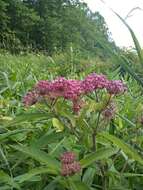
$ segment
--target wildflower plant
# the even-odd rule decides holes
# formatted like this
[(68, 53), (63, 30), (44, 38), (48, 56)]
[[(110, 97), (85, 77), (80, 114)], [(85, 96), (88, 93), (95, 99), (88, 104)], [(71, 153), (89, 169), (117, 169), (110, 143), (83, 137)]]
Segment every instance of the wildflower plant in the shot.
[[(49, 190), (97, 190), (134, 189), (138, 190), (142, 189), (143, 179), (143, 135), (142, 124), (143, 126), (142, 91), (143, 83), (141, 75), (141, 69), (143, 61), (142, 50), (134, 33), (128, 24), (119, 15), (114, 12), (126, 26), (129, 30), (132, 36), (136, 49), (137, 59), (134, 61), (130, 59), (120, 51), (107, 46), (99, 39), (100, 44), (108, 53), (112, 58), (114, 64), (110, 64), (110, 70), (106, 60), (102, 71), (106, 72), (105, 66), (107, 69), (107, 73), (114, 75), (115, 66), (119, 65), (130, 77), (124, 76), (124, 80), (127, 82), (129, 89), (126, 94), (127, 86), (120, 80), (109, 80), (105, 75), (93, 73), (80, 80), (61, 77), (51, 80), (43, 80), (36, 83), (28, 93), (24, 96), (23, 101), (24, 107), (18, 102), (18, 98), (31, 86), (36, 79), (41, 78), (45, 79), (48, 74), (50, 78), (56, 75), (68, 76), (70, 72), (64, 72), (69, 70), (75, 77), (74, 66), (71, 71), (68, 63), (63, 72), (63, 62), (69, 62), (62, 60), (60, 65), (50, 59), (47, 65), (47, 56), (45, 60), (45, 65), (43, 68), (43, 61), (35, 63), (29, 64), (29, 55), (28, 60), (24, 59), (24, 64), (19, 64), (18, 55), (11, 62), (11, 56), (3, 57), (2, 64), (2, 84), (1, 97), (7, 97), (8, 101), (4, 99), (1, 100), (1, 108), (0, 123), (1, 129), (0, 140), (1, 144), (0, 149), (1, 164), (0, 177), (0, 188), (10, 190), (10, 189)], [(87, 59), (85, 64), (80, 66), (75, 72), (82, 75), (94, 70), (98, 70), (93, 58), (93, 63), (89, 65)], [(134, 67), (138, 67), (137, 61), (141, 66), (135, 72)], [(6, 113), (10, 113), (10, 117), (5, 117)], [(6, 64), (8, 69), (5, 69), (4, 64)], [(10, 61), (12, 66), (6, 63)], [(99, 67), (99, 72), (101, 67), (101, 61)], [(120, 72), (116, 69), (115, 73)], [(14, 100), (17, 100), (16, 105)]]
[[(59, 171), (59, 175), (64, 178), (65, 178), (66, 182), (65, 186), (68, 188), (69, 182), (71, 186), (71, 181), (69, 181), (69, 177), (78, 176), (84, 176), (84, 171), (88, 165), (91, 166), (95, 162), (96, 158), (96, 153), (101, 150), (100, 147), (104, 148), (102, 152), (107, 154), (107, 158), (117, 153), (117, 149), (112, 147), (108, 149), (108, 147), (101, 146), (100, 142), (97, 140), (102, 132), (104, 130), (108, 131), (110, 122), (115, 116), (118, 109), (115, 100), (118, 95), (121, 95), (127, 91), (126, 85), (120, 80), (109, 80), (105, 75), (93, 73), (86, 76), (83, 80), (68, 79), (61, 77), (55, 79), (51, 81), (45, 80), (40, 81), (23, 97), (23, 102), (26, 107), (36, 104), (40, 105), (44, 105), (43, 109), (50, 115), (53, 125), (58, 134), (64, 134), (65, 137), (72, 137), (74, 143), (72, 147), (63, 147), (68, 151), (62, 150), (62, 156), (58, 155), (58, 159), (60, 162)], [(101, 178), (105, 178), (106, 172), (105, 165), (101, 162), (99, 165), (99, 170), (103, 173)], [(82, 149), (78, 153), (73, 151), (78, 144)], [(76, 153), (80, 159), (78, 162), (76, 158)], [(101, 179), (101, 184), (107, 182), (106, 178), (104, 182)]]
[[(74, 78), (70, 78), (59, 77), (53, 80), (44, 80), (34, 83), (32, 87), (23, 98), (24, 107), (19, 102), (19, 107), (13, 109), (9, 107), (10, 112), (14, 113), (15, 109), (17, 109), (16, 115), (9, 117), (0, 117), (2, 127), (0, 136), (1, 146), (0, 152), (1, 158), (1, 176), (0, 185), (5, 189), (27, 189), (32, 190), (45, 189), (68, 190), (117, 189), (133, 189), (134, 184), (142, 184), (142, 179), (139, 183), (137, 180), (142, 177), (142, 172), (141, 168), (143, 163), (142, 154), (142, 98), (135, 99), (130, 92), (130, 88), (134, 88), (135, 81), (128, 81), (128, 86), (129, 90), (127, 92), (127, 86), (120, 80), (109, 80), (107, 76), (100, 74), (92, 73), (79, 80)], [(30, 83), (26, 89), (33, 84)], [(2, 109), (5, 109), (5, 103)], [(41, 76), (39, 78), (47, 78)]]

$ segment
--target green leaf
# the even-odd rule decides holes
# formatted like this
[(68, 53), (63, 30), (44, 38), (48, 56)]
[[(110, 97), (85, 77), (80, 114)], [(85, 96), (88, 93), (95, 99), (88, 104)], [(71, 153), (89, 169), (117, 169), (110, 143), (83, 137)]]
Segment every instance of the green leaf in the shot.
[(63, 137), (63, 133), (58, 133), (60, 132), (56, 133), (54, 133), (56, 132), (52, 130), (49, 134), (49, 132), (44, 135), (39, 139), (36, 140), (36, 142), (34, 142), (34, 147), (35, 145), (38, 149), (38, 146), (40, 148), (52, 143), (54, 143), (60, 141)]
[[(120, 65), (135, 79), (139, 84), (143, 86), (143, 81), (137, 74), (134, 70), (135, 69), (131, 69), (133, 68), (129, 66), (130, 62), (129, 61), (125, 56), (121, 55), (122, 60), (120, 61)], [(132, 61), (131, 64), (133, 64)]]
[(0, 182), (6, 182), (11, 181), (11, 179), (9, 175), (4, 172), (5, 171), (0, 170)]
[(106, 49), (107, 51), (108, 49), (108, 51), (113, 58), (115, 58), (116, 63), (120, 64), (123, 68), (123, 69), (129, 73), (132, 77), (134, 79), (142, 86), (143, 86), (143, 81), (132, 68), (130, 65), (131, 65), (134, 63), (130, 61), (118, 51), (115, 50), (115, 51), (112, 50), (114, 49), (104, 43), (103, 39), (100, 39), (99, 37), (98, 41), (102, 47)]
[(18, 129), (16, 130), (10, 131), (6, 133), (0, 134), (0, 141), (6, 140), (5, 139), (10, 137), (10, 136), (14, 135), (25, 132), (32, 131), (31, 129)]
[(10, 90), (12, 86), (11, 86), (8, 74), (5, 72), (0, 71), (0, 72), (3, 76), (5, 80), (6, 85)]
[[(116, 12), (112, 9), (113, 8), (107, 7), (123, 22), (123, 23), (127, 28), (129, 31), (133, 40), (137, 53), (137, 54), (139, 58), (140, 63), (143, 67), (143, 56), (141, 47), (139, 42), (134, 32), (130, 26), (128, 24), (125, 19), (124, 19)], [(102, 2), (105, 4), (106, 4), (103, 0)]]
[(53, 125), (56, 129), (57, 132), (60, 132), (64, 130), (64, 126), (61, 122), (61, 120), (60, 122), (57, 118), (53, 118), (52, 121)]
[(131, 173), (122, 173), (122, 176), (125, 177), (143, 177), (143, 174)]
[(76, 123), (75, 119), (70, 110), (68, 106), (66, 105), (68, 104), (63, 104), (63, 102), (57, 102), (55, 106), (56, 111), (58, 115), (60, 115), (68, 119), (71, 123), (74, 128), (76, 124)]
[(78, 181), (74, 181), (71, 179), (67, 180), (69, 181), (70, 189), (71, 190), (90, 190), (90, 189), (85, 183)]
[(95, 168), (87, 168), (87, 169), (84, 173), (82, 180), (82, 181), (90, 187), (92, 185), (96, 171), (95, 172)]
[(38, 120), (45, 119), (49, 119), (50, 117), (48, 116), (51, 116), (47, 113), (29, 113), (25, 114), (22, 114), (17, 116), (11, 121), (7, 123), (6, 127), (7, 127), (18, 124), (24, 122)]
[(143, 67), (143, 56), (141, 47), (137, 38), (135, 34), (132, 29), (124, 19), (118, 14), (114, 11), (112, 10), (117, 17), (121, 20), (128, 29), (132, 37), (135, 47), (137, 51), (138, 56), (141, 64)]
[(58, 176), (50, 182), (43, 190), (55, 190), (58, 186), (59, 188), (59, 184), (57, 185), (58, 182), (61, 178), (61, 176)]
[(81, 160), (80, 159), (80, 163), (82, 167), (83, 168), (84, 168), (90, 165), (96, 161), (99, 160), (106, 159), (115, 154), (116, 154), (116, 153), (118, 150), (114, 148), (104, 148), (102, 149), (101, 149), (95, 152), (96, 153), (91, 153), (87, 155), (86, 156), (86, 157)]
[(5, 183), (5, 186), (7, 184), (16, 189), (20, 189), (19, 185), (15, 182), (14, 181), (12, 177), (11, 177), (3, 171), (1, 169), (0, 171), (0, 183)]
[(32, 170), (26, 173), (16, 177), (13, 179), (19, 183), (24, 183), (22, 182), (28, 181), (33, 177), (37, 175), (48, 173), (46, 174), (56, 174), (55, 171), (55, 170), (48, 169), (50, 168), (48, 167), (49, 168), (44, 167), (41, 167), (33, 169)]
[(137, 127), (136, 126), (134, 123), (124, 116), (121, 115), (117, 113), (116, 115), (121, 118), (121, 119), (125, 121), (133, 127)]
[(38, 161), (46, 164), (47, 166), (48, 167), (53, 170), (57, 173), (59, 172), (60, 166), (59, 162), (51, 156), (50, 156), (45, 152), (35, 148), (31, 147), (20, 146), (16, 145), (18, 146), (10, 146), (16, 150), (23, 152), (23, 153), (28, 155), (34, 159)]
[(136, 140), (138, 143), (142, 143), (143, 141), (143, 136), (142, 135), (137, 137), (136, 136)]
[(63, 144), (64, 144), (64, 143), (67, 139), (65, 136), (60, 142), (56, 144), (56, 146), (51, 150), (53, 151), (49, 152), (50, 155), (54, 154), (55, 151)]
[(105, 138), (106, 139), (107, 139), (119, 148), (123, 150), (125, 154), (127, 154), (129, 158), (133, 159), (133, 160), (137, 161), (141, 164), (143, 164), (143, 160), (139, 154), (131, 147), (127, 144), (118, 138), (112, 135), (105, 132), (101, 133), (98, 135), (101, 136)]

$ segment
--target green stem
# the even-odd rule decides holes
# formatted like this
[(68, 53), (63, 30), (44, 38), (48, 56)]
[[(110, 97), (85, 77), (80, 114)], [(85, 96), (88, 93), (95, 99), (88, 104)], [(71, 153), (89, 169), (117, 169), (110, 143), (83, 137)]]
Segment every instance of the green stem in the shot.
[(101, 114), (99, 111), (96, 123), (96, 126), (93, 130), (92, 138), (93, 146), (93, 151), (96, 151), (96, 137), (99, 125), (100, 118), (100, 114)]
[(100, 168), (102, 176), (102, 190), (107, 190), (107, 181), (105, 173), (105, 169), (104, 166), (101, 166)]
[(93, 150), (95, 153), (96, 149), (96, 133), (94, 131), (92, 135), (93, 146)]

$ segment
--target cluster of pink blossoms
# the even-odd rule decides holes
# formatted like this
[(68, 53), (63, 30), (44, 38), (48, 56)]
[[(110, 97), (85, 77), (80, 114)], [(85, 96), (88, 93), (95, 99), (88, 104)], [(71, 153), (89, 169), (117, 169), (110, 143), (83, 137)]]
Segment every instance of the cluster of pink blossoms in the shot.
[(85, 95), (94, 91), (98, 89), (106, 89), (109, 94), (117, 95), (122, 93), (126, 91), (126, 87), (121, 80), (117, 80), (111, 81), (106, 78), (106, 76), (97, 74), (93, 73), (89, 75), (83, 80), (77, 80), (67, 79), (63, 77), (60, 77), (55, 80), (51, 81), (40, 81), (37, 83), (32, 91), (27, 93), (23, 100), (23, 102), (25, 106), (29, 106), (34, 104), (38, 101), (42, 99), (40, 98), (45, 96), (52, 100), (62, 97), (65, 99), (72, 101), (73, 105), (73, 109), (76, 113), (77, 112), (81, 109), (82, 105), (82, 103), (81, 96)]
[(88, 93), (96, 90), (97, 89), (101, 89), (106, 88), (108, 81), (106, 77), (107, 76), (101, 75), (99, 75), (95, 73), (93, 73), (89, 75), (81, 82), (81, 87), (83, 91), (83, 92)]
[(24, 105), (27, 106), (33, 105), (33, 104), (37, 103), (39, 96), (36, 91), (31, 91), (29, 92), (24, 96), (23, 101)]
[(61, 156), (61, 160), (60, 158), (62, 166), (61, 171), (61, 175), (64, 176), (70, 176), (75, 174), (79, 172), (80, 172), (81, 168), (80, 163), (76, 161), (76, 155), (72, 152), (66, 152)]

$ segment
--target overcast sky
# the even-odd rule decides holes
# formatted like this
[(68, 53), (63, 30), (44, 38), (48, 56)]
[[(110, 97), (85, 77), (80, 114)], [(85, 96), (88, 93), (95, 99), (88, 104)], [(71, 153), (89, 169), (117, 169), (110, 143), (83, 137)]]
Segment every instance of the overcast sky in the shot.
[[(122, 23), (112, 12), (108, 7), (112, 8), (115, 11), (119, 14), (124, 18), (125, 18), (128, 13), (132, 8), (139, 7), (142, 9), (143, 9), (143, 0), (104, 0), (106, 3), (106, 5), (104, 4), (99, 0), (84, 0), (82, 1), (86, 2), (92, 11), (99, 11), (102, 16), (104, 16), (105, 19), (110, 31), (111, 31), (113, 39), (116, 41), (117, 45), (126, 47), (133, 46), (133, 43), (130, 35), (128, 31), (124, 25)], [(135, 11), (134, 11), (132, 16), (131, 17), (127, 19), (129, 25), (131, 26), (135, 33), (143, 48), (143, 10), (137, 10)]]

